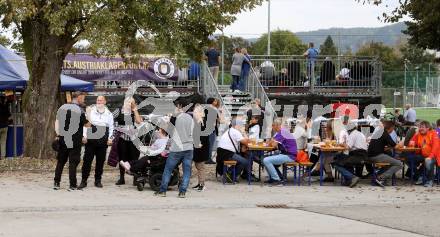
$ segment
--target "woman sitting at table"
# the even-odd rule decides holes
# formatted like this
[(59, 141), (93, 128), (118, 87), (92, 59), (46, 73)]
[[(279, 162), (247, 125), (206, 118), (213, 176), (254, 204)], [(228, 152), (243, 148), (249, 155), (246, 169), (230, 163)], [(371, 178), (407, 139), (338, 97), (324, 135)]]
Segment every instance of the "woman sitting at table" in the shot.
[(269, 146), (276, 147), (281, 153), (281, 154), (270, 156), (263, 159), (263, 163), (269, 175), (269, 179), (267, 182), (271, 184), (271, 186), (278, 186), (283, 185), (282, 181), (275, 169), (274, 165), (281, 165), (285, 163), (295, 161), (297, 154), (297, 150), (296, 141), (294, 137), (287, 128), (282, 127), (283, 122), (281, 118), (276, 118), (272, 125), (272, 128), (276, 133), (269, 143)]

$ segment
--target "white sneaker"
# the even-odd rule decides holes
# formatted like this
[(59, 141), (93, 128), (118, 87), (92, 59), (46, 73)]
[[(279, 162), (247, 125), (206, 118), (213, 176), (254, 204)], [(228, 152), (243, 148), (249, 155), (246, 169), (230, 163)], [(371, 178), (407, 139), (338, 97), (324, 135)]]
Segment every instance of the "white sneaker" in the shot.
[(241, 91), (239, 90), (235, 90), (234, 93), (241, 93)]

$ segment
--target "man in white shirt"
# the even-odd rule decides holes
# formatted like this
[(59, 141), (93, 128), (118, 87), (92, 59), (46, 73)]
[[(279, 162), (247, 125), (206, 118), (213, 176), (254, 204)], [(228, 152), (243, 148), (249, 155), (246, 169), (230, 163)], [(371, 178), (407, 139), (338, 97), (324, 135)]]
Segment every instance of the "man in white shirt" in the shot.
[(216, 170), (221, 176), (223, 173), (223, 161), (228, 160), (233, 160), (237, 161), (236, 170), (236, 177), (238, 177), (245, 168), (249, 165), (249, 161), (240, 155), (240, 144), (248, 144), (249, 140), (246, 136), (245, 138), (240, 131), (244, 127), (244, 122), (238, 119), (234, 119), (231, 124), (231, 126), (221, 137), (218, 143), (217, 152), (217, 161), (218, 159)]
[(334, 163), (335, 169), (339, 171), (346, 181), (351, 188), (355, 187), (359, 181), (359, 177), (356, 176), (346, 169), (347, 166), (353, 166), (363, 164), (368, 157), (367, 152), (368, 146), (366, 138), (361, 132), (357, 130), (357, 124), (353, 123), (349, 123), (347, 126), (348, 132), (347, 142), (346, 140), (345, 146), (349, 152), (348, 156), (339, 156), (337, 160)]
[(105, 105), (107, 99), (103, 96), (98, 96), (96, 100), (96, 105), (87, 108), (86, 115), (91, 127), (83, 130), (83, 136), (85, 144), (85, 150), (83, 158), (82, 175), (82, 180), (78, 190), (87, 187), (87, 180), (90, 174), (92, 162), (96, 155), (95, 175), (95, 186), (99, 188), (103, 188), (101, 181), (104, 165), (106, 158), (107, 147), (111, 144), (113, 135), (114, 123), (113, 115)]

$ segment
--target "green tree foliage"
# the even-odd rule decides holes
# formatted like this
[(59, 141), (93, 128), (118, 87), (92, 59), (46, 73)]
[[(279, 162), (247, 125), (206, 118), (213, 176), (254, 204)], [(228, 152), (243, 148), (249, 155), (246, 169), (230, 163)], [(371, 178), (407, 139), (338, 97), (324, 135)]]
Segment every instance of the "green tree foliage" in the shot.
[(384, 71), (385, 70), (395, 70), (401, 67), (400, 63), (400, 59), (395, 50), (396, 49), (390, 48), (392, 47), (387, 46), (380, 42), (372, 42), (362, 46), (356, 53), (356, 56), (363, 56), (376, 57), (382, 62)]
[[(404, 60), (406, 59), (411, 67), (407, 70), (413, 70), (417, 65), (420, 69), (420, 71), (428, 71), (429, 64), (434, 62), (434, 55), (427, 53), (426, 50), (406, 44), (404, 44), (396, 48), (393, 48), (377, 42), (373, 42), (364, 45), (356, 52), (356, 56), (364, 56), (377, 57), (381, 61), (384, 73), (383, 72), (382, 83), (384, 87), (401, 88), (404, 83)], [(430, 67), (431, 71), (435, 71), (435, 67)]]
[(230, 1), (207, 0), (203, 1), (197, 0), (79, 0), (72, 1), (62, 0), (41, 1), (16, 0), (0, 0), (0, 19), (3, 27), (15, 29), (16, 34), (23, 40), (23, 47), (30, 70), (30, 79), (24, 97), (25, 155), (38, 158), (50, 157), (50, 143), (54, 135), (53, 123), (58, 105), (59, 77), (63, 61), (75, 43), (82, 39), (90, 42), (89, 49), (96, 54), (110, 54), (119, 53), (123, 55), (133, 52), (139, 42), (135, 39), (140, 35), (154, 39), (154, 43), (158, 48), (165, 49), (172, 54), (185, 53), (196, 58), (202, 56), (202, 47), (208, 42), (208, 36), (230, 24), (235, 20), (235, 15), (243, 11), (251, 9), (262, 2), (262, 0)]
[(384, 87), (395, 87), (393, 88), (400, 87), (403, 83), (403, 78), (401, 74), (394, 71), (399, 71), (403, 70), (400, 58), (394, 49), (381, 43), (377, 42), (372, 42), (364, 45), (356, 52), (356, 56), (362, 56), (377, 57), (381, 61), (384, 73), (382, 75), (382, 83)]
[[(302, 55), (307, 48), (307, 46), (293, 33), (289, 31), (285, 30), (278, 30), (271, 33), (271, 55)], [(252, 53), (256, 55), (267, 55), (267, 47), (268, 35), (264, 33), (252, 46)]]
[(5, 47), (9, 46), (11, 42), (10, 41), (6, 36), (0, 35), (0, 45), (5, 46)]
[(320, 55), (338, 55), (338, 50), (334, 43), (334, 42), (331, 36), (329, 35), (324, 42), (320, 47)]
[[(429, 48), (430, 49), (440, 50), (440, 1), (436, 0), (399, 0), (399, 6), (388, 13), (383, 13), (383, 19), (387, 22), (397, 22), (407, 15), (412, 19), (405, 22), (409, 29), (403, 32), (410, 36), (409, 43), (423, 49)], [(378, 5), (381, 4), (385, 4), (389, 1), (383, 0), (357, 0), (364, 3), (370, 3)]]
[(254, 54), (254, 53), (250, 47), (251, 47), (251, 45), (249, 41), (241, 37), (237, 37), (229, 36), (231, 37), (225, 36), (219, 36), (215, 43), (216, 48), (221, 52), (222, 43), (224, 40), (224, 57), (225, 67), (231, 64), (232, 56), (235, 52), (235, 48), (247, 48), (249, 54)]

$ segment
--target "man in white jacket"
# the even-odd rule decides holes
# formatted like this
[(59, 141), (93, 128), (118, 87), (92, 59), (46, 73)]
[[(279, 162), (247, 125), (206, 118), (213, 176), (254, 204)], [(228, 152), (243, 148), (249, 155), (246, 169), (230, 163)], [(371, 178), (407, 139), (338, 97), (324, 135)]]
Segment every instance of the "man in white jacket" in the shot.
[(85, 152), (83, 157), (82, 176), (82, 180), (78, 190), (87, 187), (87, 180), (89, 176), (91, 168), (91, 165), (95, 156), (96, 156), (95, 174), (95, 187), (102, 188), (101, 178), (103, 173), (103, 168), (106, 158), (107, 147), (111, 144), (112, 140), (114, 125), (113, 115), (104, 104), (106, 104), (106, 100), (104, 96), (97, 96), (96, 105), (89, 107), (86, 112), (88, 120), (91, 126), (83, 130), (83, 134), (85, 145)]

